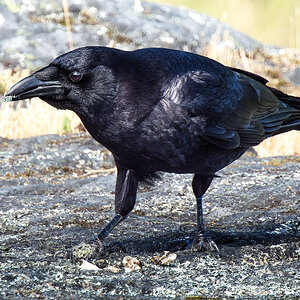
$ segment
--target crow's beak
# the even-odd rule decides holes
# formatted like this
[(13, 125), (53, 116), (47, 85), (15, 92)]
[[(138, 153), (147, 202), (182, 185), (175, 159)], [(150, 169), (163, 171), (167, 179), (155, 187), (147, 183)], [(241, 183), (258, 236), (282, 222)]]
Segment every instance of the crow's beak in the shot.
[(52, 96), (59, 95), (63, 94), (63, 90), (64, 90), (59, 81), (42, 81), (35, 78), (34, 75), (30, 75), (17, 83), (10, 88), (8, 92), (4, 95), (3, 100), (5, 102), (15, 101), (22, 100), (35, 97)]

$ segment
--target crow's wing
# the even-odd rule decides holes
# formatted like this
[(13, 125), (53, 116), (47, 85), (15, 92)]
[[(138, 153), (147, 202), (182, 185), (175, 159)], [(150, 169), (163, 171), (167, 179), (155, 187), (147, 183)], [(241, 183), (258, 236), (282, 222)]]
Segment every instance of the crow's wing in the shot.
[(207, 141), (224, 148), (231, 149), (241, 146), (246, 147), (259, 144), (264, 139), (271, 134), (275, 128), (286, 116), (286, 106), (280, 102), (265, 84), (268, 81), (257, 75), (235, 69), (231, 69), (213, 61), (209, 61), (209, 63), (201, 65), (201, 69), (190, 70), (174, 77), (169, 86), (164, 90), (164, 98), (177, 104), (186, 110), (191, 118), (201, 117), (206, 119), (206, 125), (202, 132), (203, 136)]

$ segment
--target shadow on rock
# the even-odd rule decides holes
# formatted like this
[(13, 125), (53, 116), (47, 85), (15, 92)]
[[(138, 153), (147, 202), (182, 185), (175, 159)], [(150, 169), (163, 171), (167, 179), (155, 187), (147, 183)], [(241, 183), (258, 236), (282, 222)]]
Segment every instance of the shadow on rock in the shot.
[[(248, 228), (247, 230), (235, 231), (224, 231), (210, 230), (209, 233), (220, 249), (220, 254), (229, 254), (229, 253), (238, 255), (242, 248), (249, 247), (257, 250), (283, 244), (288, 244), (289, 248), (293, 248), (295, 244), (300, 243), (300, 234), (296, 227), (294, 231), (290, 228), (287, 232), (281, 232), (277, 229), (256, 231)], [(151, 235), (146, 238), (137, 239), (123, 238), (118, 243), (114, 242), (115, 238), (110, 238), (106, 247), (110, 249), (109, 253), (116, 251), (123, 251), (129, 254), (133, 254), (152, 253), (166, 251), (176, 252), (179, 251), (187, 250), (191, 244), (196, 232), (191, 230), (187, 231), (180, 230), (178, 231), (171, 231), (160, 235), (154, 234)], [(300, 225), (298, 221), (292, 225)]]

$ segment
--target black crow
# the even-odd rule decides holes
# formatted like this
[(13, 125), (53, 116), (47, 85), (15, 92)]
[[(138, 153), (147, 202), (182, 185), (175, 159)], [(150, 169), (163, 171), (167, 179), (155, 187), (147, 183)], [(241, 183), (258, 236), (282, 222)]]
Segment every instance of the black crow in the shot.
[(15, 101), (33, 97), (39, 97), (51, 105), (59, 109), (70, 109), (77, 114), (92, 137), (112, 152), (117, 168), (117, 176), (115, 192), (115, 215), (110, 222), (97, 236), (99, 245), (108, 233), (130, 213), (134, 206), (139, 182), (155, 178), (158, 171), (177, 173), (194, 173), (192, 186), (197, 202), (197, 234), (193, 242), (193, 247), (198, 250), (204, 247), (218, 250), (216, 245), (206, 233), (203, 221), (202, 198), (218, 171), (240, 157), (249, 147), (257, 145), (265, 139), (274, 135), (292, 130), (300, 130), (300, 98), (291, 96), (273, 88), (266, 86), (267, 80), (255, 74), (243, 70), (227, 67), (209, 58), (186, 52), (160, 48), (142, 49), (130, 52), (104, 47), (83, 47), (64, 54), (56, 58), (52, 63), (15, 84), (4, 97), (8, 101)]

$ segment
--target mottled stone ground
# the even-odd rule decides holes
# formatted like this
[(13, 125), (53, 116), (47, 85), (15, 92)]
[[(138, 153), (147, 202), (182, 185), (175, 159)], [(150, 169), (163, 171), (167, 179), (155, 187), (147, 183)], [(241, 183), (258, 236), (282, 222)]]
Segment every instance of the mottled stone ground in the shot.
[[(196, 218), (195, 203), (191, 189), (191, 175), (177, 175), (167, 174), (152, 187), (145, 186), (140, 188), (136, 207), (130, 217), (113, 232), (106, 242), (106, 255), (93, 261), (98, 270), (81, 270), (82, 259), (72, 261), (63, 255), (74, 246), (89, 240), (113, 215), (115, 171), (110, 154), (84, 133), (77, 135), (67, 135), (62, 137), (54, 135), (11, 141), (0, 138), (0, 233), (0, 299), (40, 298), (45, 299), (132, 299), (206, 299), (237, 298), (258, 299), (299, 299), (300, 295), (300, 214), (300, 173), (299, 169), (300, 157), (280, 157), (265, 159), (247, 156), (235, 162), (219, 173), (220, 177), (215, 179), (205, 198), (205, 221), (213, 238), (220, 248), (220, 256), (215, 253), (193, 253), (184, 248), (193, 238)], [(141, 269), (127, 273), (122, 262), (127, 255), (138, 259)], [(176, 254), (176, 258), (161, 266), (152, 256), (163, 255), (166, 250)]]

